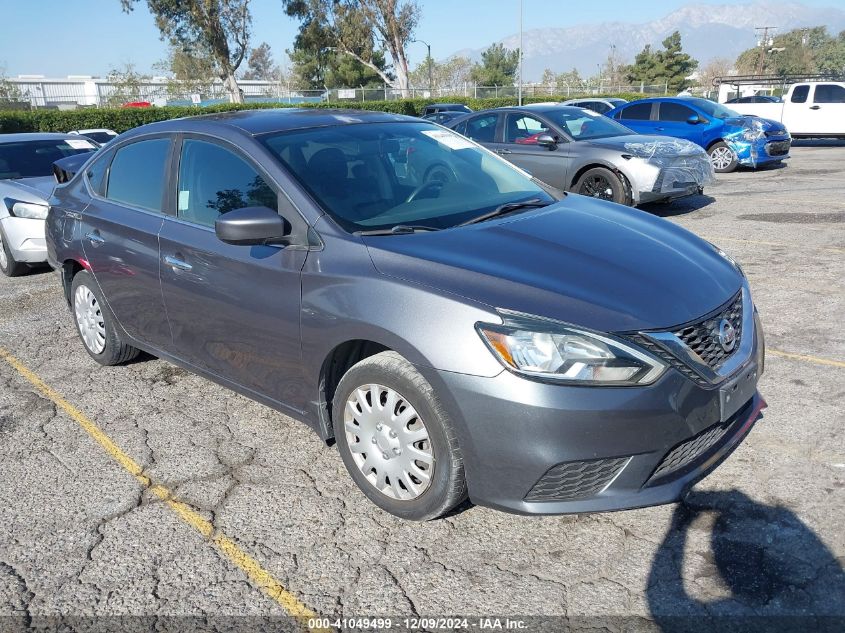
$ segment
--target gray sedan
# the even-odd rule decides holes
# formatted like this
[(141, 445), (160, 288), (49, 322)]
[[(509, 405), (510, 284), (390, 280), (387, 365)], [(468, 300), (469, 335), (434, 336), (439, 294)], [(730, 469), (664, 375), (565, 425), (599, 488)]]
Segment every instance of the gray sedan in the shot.
[(703, 192), (704, 186), (714, 182), (713, 171), (705, 151), (691, 142), (669, 137), (640, 135), (608, 118), (586, 109), (559, 105), (538, 104), (515, 108), (503, 108), (473, 113), (447, 123), (448, 127), (487, 147), (537, 178), (559, 189), (628, 205), (667, 200)]

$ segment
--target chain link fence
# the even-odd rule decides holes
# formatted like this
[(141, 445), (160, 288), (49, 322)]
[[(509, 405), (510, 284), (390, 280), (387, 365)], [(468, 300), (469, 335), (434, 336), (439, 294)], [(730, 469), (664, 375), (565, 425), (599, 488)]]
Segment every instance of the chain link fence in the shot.
[[(221, 82), (190, 86), (186, 86), (166, 81), (154, 81), (129, 85), (93, 79), (69, 80), (23, 79), (4, 79), (5, 92), (0, 95), (0, 109), (74, 109), (82, 107), (116, 107), (131, 103), (147, 103), (158, 106), (171, 105), (207, 105), (230, 102)], [(414, 87), (404, 91), (389, 86), (303, 90), (279, 82), (241, 81), (239, 85), (246, 102), (274, 102), (291, 104), (313, 102), (358, 102), (392, 100), (411, 98), (440, 99), (452, 97), (477, 98), (517, 97), (520, 89), (516, 86), (480, 86), (468, 83), (460, 86), (440, 87), (432, 89)], [(634, 93), (657, 94), (668, 94), (668, 86), (664, 84), (621, 85), (606, 83), (567, 85), (523, 84), (522, 95), (531, 98), (546, 96), (559, 98), (594, 95)]]

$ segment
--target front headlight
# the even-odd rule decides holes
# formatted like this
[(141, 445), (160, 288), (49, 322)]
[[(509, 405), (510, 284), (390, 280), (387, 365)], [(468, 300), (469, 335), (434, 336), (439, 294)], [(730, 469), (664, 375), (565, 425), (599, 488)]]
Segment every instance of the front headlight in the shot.
[(719, 247), (711, 242), (707, 242), (715, 251), (719, 255), (727, 261), (745, 278), (746, 276), (742, 268), (738, 262), (731, 256), (724, 251)]
[(504, 324), (477, 323), (479, 334), (494, 354), (508, 369), (527, 376), (576, 384), (617, 386), (650, 384), (666, 370), (666, 364), (616, 339), (551, 321), (508, 313)]
[(50, 206), (41, 204), (28, 202), (14, 201), (6, 199), (6, 203), (11, 215), (19, 218), (38, 219), (46, 219)]

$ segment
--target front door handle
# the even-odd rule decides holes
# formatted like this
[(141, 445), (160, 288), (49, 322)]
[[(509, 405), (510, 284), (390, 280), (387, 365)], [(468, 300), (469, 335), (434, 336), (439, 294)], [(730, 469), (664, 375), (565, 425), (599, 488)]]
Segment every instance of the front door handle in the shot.
[(171, 256), (164, 257), (164, 262), (169, 266), (175, 269), (186, 271), (192, 270), (192, 266), (186, 262), (175, 257)]
[(101, 237), (101, 235), (96, 231), (86, 234), (86, 239), (88, 239), (92, 246), (97, 247), (105, 243), (105, 239)]
[(663, 127), (655, 127), (655, 131), (663, 131), (666, 129)]
[(809, 109), (814, 110), (819, 110), (821, 106), (815, 105), (812, 106), (811, 105)]
[(496, 150), (496, 153), (500, 155), (505, 155), (510, 154), (513, 152), (511, 150), (507, 149), (498, 149), (500, 150)]

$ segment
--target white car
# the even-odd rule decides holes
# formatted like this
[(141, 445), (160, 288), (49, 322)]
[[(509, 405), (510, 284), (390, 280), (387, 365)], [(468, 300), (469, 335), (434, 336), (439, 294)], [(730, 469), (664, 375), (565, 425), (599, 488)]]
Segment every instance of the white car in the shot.
[(782, 102), (760, 103), (731, 103), (731, 108), (742, 114), (757, 116), (782, 122), (793, 138), (810, 137), (832, 137), (845, 138), (845, 82), (802, 82), (790, 86)]
[(600, 114), (604, 114), (628, 102), (621, 98), (581, 98), (579, 99), (573, 99), (562, 102), (561, 105), (565, 105), (584, 108), (596, 112)]
[(95, 142), (100, 146), (104, 145), (117, 137), (118, 133), (110, 129), (102, 128), (94, 128), (90, 129), (83, 129), (70, 131), (68, 134), (73, 135), (78, 135), (83, 136)]
[(97, 144), (87, 138), (76, 135), (53, 133), (20, 133), (0, 135), (0, 272), (11, 277), (23, 274), (29, 269), (29, 265), (47, 262), (47, 251), (45, 241), (45, 221), (49, 208), (48, 201), (56, 183), (53, 170), (53, 162), (73, 155), (96, 150)]

